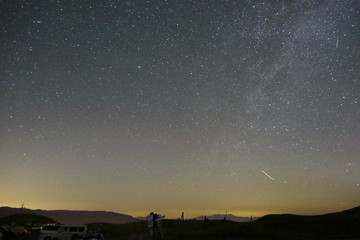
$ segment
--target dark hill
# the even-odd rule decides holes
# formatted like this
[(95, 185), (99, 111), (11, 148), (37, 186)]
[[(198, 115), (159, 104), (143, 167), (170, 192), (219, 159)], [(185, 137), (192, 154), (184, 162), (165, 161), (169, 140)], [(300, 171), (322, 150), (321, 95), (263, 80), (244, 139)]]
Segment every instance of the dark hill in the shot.
[(271, 229), (272, 232), (290, 232), (305, 236), (315, 236), (313, 235), (330, 236), (360, 237), (360, 206), (355, 208), (339, 212), (313, 216), (304, 216), (288, 214), (274, 215), (268, 215), (261, 218), (254, 222), (254, 225), (266, 229)]
[[(301, 216), (288, 214), (276, 215), (268, 215), (254, 222), (239, 222), (219, 220), (214, 220), (208, 219), (207, 221), (187, 220), (183, 221), (179, 220), (164, 220), (162, 223), (165, 239), (180, 240), (204, 240), (238, 240), (242, 239), (251, 240), (258, 240), (262, 239), (271, 240), (337, 240), (341, 239), (352, 240), (360, 240), (359, 208), (355, 208), (338, 213), (334, 213), (315, 216)], [(135, 223), (116, 225), (118, 224), (103, 224), (102, 227), (107, 239), (127, 240), (130, 239), (149, 239), (149, 233), (146, 221), (140, 221)], [(90, 224), (88, 229), (95, 230), (98, 228), (99, 224)]]
[(73, 223), (80, 224), (84, 224), (93, 222), (97, 222), (112, 223), (117, 224), (128, 223), (137, 221), (136, 219), (128, 215), (113, 212), (99, 211), (80, 211), (58, 210), (50, 210), (52, 211), (44, 210), (34, 210), (23, 208), (24, 209), (18, 208), (0, 207), (0, 217), (10, 216), (9, 215), (22, 213), (25, 214), (34, 214), (47, 217), (53, 219), (59, 223), (68, 224)]
[(38, 224), (57, 223), (55, 220), (42, 216), (37, 215), (33, 214), (15, 214), (1, 218), (0, 219), (0, 225), (16, 223), (18, 225), (24, 225), (28, 224), (33, 225)]
[(309, 221), (311, 222), (316, 221), (331, 222), (336, 221), (334, 222), (341, 221), (348, 221), (359, 222), (360, 220), (360, 206), (351, 209), (339, 212), (320, 215), (311, 216), (307, 216), (288, 214), (277, 214), (267, 215), (257, 220), (256, 222), (266, 223), (267, 222), (271, 222), (276, 224), (279, 223), (284, 224), (282, 223), (295, 222)]

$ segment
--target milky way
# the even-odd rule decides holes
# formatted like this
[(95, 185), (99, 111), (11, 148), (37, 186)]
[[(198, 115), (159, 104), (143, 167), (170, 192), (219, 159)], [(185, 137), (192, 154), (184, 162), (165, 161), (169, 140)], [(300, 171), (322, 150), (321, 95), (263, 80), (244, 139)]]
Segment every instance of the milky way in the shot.
[(1, 20), (0, 55), (0, 120), (1, 124), (0, 173), (1, 192), (0, 205), (18, 206), (24, 201), (27, 207), (51, 209), (83, 209), (110, 210), (136, 215), (143, 215), (153, 210), (175, 217), (183, 211), (195, 215), (228, 211), (240, 215), (283, 212), (314, 214), (350, 208), (360, 204), (360, 18), (360, 5), (358, 1), (92, 1), (9, 1), (0, 1)]

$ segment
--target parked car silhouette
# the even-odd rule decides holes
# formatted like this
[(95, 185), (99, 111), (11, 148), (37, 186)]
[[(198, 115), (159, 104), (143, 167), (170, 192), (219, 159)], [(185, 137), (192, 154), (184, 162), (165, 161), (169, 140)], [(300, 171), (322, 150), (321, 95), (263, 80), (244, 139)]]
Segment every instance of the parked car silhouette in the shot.
[(39, 240), (69, 240), (84, 239), (87, 233), (87, 226), (85, 225), (61, 225), (59, 229), (50, 234), (46, 236), (43, 235), (41, 239), (39, 236)]
[(20, 236), (28, 234), (30, 234), (30, 231), (26, 230), (24, 227), (20, 226), (4, 226), (2, 227), (13, 234), (13, 236)]
[(0, 227), (0, 233), (2, 234), (2, 238), (4, 239), (8, 239), (9, 238), (14, 237), (14, 234), (8, 230), (4, 227)]

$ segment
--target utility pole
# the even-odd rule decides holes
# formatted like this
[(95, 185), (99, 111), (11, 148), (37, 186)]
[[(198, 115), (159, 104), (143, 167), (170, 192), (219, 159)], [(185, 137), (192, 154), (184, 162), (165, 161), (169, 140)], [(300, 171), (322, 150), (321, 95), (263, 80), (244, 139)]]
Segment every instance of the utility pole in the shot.
[(182, 212), (181, 219), (179, 220), (184, 221), (184, 212)]
[(24, 205), (24, 201), (21, 205), (21, 214), (23, 214)]

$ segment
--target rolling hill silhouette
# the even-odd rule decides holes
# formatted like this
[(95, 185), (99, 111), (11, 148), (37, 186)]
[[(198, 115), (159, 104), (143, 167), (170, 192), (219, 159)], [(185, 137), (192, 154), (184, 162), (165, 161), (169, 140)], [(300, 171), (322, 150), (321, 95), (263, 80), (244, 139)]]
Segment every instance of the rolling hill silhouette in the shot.
[(16, 223), (16, 225), (24, 225), (28, 224), (32, 225), (37, 224), (47, 224), (51, 223), (55, 224), (58, 223), (54, 220), (47, 217), (34, 214), (14, 214), (1, 218), (0, 219), (0, 225)]
[(82, 224), (97, 222), (103, 222), (117, 224), (128, 223), (138, 221), (131, 216), (117, 213), (113, 212), (101, 211), (81, 211), (59, 210), (39, 210), (41, 209), (34, 210), (23, 208), (0, 207), (0, 218), (15, 214), (21, 214), (19, 213), (28, 214), (34, 214), (47, 217), (56, 221), (63, 224), (69, 224), (73, 223)]
[(305, 216), (289, 214), (278, 214), (267, 215), (259, 219), (252, 224), (263, 229), (270, 229), (274, 233), (279, 232), (286, 233), (290, 233), (308, 236), (318, 235), (323, 236), (337, 236), (356, 237), (360, 237), (360, 206), (351, 209), (339, 212), (312, 216)]

